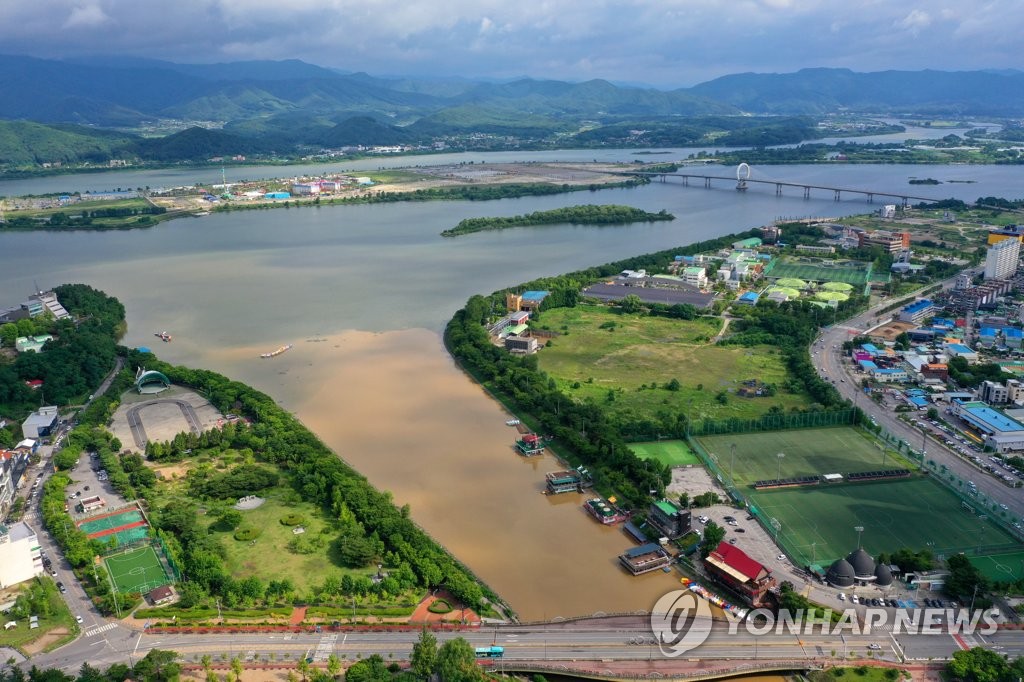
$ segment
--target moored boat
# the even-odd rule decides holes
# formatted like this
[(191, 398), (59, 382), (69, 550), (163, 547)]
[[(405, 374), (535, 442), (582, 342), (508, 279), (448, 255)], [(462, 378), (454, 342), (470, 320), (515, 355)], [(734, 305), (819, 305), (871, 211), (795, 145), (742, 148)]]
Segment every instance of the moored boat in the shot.
[(585, 510), (604, 525), (613, 525), (628, 519), (628, 514), (604, 499), (599, 497), (587, 500), (583, 506)]
[(260, 355), (261, 358), (270, 358), (275, 357), (289, 350), (293, 347), (291, 343), (286, 345), (282, 346), (273, 351), (266, 353)]

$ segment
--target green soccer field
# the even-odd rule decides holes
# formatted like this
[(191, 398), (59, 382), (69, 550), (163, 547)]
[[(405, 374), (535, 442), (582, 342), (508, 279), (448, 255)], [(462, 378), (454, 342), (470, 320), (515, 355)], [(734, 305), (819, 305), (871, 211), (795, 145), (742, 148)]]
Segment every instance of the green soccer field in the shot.
[(1018, 580), (1024, 577), (1024, 550), (1016, 552), (969, 557), (970, 562), (979, 569), (982, 574), (994, 581), (1005, 582)]
[[(888, 447), (884, 457), (876, 442), (862, 430), (852, 427), (835, 427), (816, 429), (797, 429), (780, 431), (700, 437), (698, 441), (717, 463), (724, 475), (732, 476), (736, 485), (741, 487), (765, 479), (786, 478), (837, 473), (844, 474), (890, 468), (916, 468)], [(779, 453), (784, 454), (780, 462)]]
[(857, 286), (863, 286), (869, 278), (869, 272), (868, 263), (849, 261), (845, 261), (846, 265), (821, 265), (819, 261), (809, 259), (803, 262), (796, 259), (783, 258), (775, 260), (765, 274), (773, 279), (778, 278), (792, 278), (818, 282), (841, 282)]
[(748, 495), (752, 510), (768, 522), (774, 517), (781, 525), (779, 539), (788, 553), (802, 565), (813, 561), (824, 566), (857, 548), (857, 527), (863, 527), (862, 546), (871, 554), (894, 551), (901, 548), (930, 549), (939, 556), (960, 552), (975, 553), (979, 547), (1021, 547), (1009, 535), (989, 522), (964, 509), (957, 497), (926, 477), (893, 481), (855, 484), (824, 484), (802, 488), (751, 491)]
[(630, 443), (628, 447), (640, 458), (646, 460), (650, 459), (672, 467), (703, 464), (684, 441), (678, 440), (667, 440), (658, 442)]
[(139, 548), (131, 549), (126, 552), (106, 557), (104, 562), (113, 580), (116, 590), (120, 593), (140, 592), (144, 593), (171, 582), (158, 558), (154, 549), (150, 545)]

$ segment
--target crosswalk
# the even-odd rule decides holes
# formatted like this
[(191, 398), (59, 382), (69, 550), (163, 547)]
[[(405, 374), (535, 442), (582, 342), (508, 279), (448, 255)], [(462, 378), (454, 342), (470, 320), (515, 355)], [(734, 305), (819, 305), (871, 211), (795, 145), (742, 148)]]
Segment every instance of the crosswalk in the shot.
[(328, 659), (333, 650), (338, 638), (338, 634), (334, 633), (332, 634), (324, 634), (321, 638), (315, 651), (312, 657), (316, 662), (322, 662)]
[(117, 623), (112, 622), (89, 630), (84, 633), (84, 637), (92, 637), (117, 627)]

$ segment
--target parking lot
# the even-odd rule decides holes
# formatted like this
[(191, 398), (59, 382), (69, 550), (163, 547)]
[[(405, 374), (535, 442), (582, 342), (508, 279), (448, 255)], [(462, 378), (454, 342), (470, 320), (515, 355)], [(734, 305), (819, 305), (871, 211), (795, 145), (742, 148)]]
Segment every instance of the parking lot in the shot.
[(69, 473), (73, 483), (66, 489), (69, 510), (74, 518), (79, 518), (90, 514), (77, 511), (77, 506), (82, 499), (97, 495), (105, 501), (105, 508), (123, 506), (127, 501), (115, 491), (108, 480), (104, 480), (99, 472), (101, 468), (98, 458), (91, 458), (88, 454), (83, 454), (78, 463)]

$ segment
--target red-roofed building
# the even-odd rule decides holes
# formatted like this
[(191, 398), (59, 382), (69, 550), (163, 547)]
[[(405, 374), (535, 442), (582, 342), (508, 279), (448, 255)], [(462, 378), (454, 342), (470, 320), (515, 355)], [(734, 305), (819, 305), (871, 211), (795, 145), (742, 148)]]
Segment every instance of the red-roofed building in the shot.
[(715, 579), (747, 599), (751, 605), (758, 607), (762, 605), (765, 593), (777, 583), (769, 570), (738, 548), (723, 541), (704, 561), (705, 569)]

